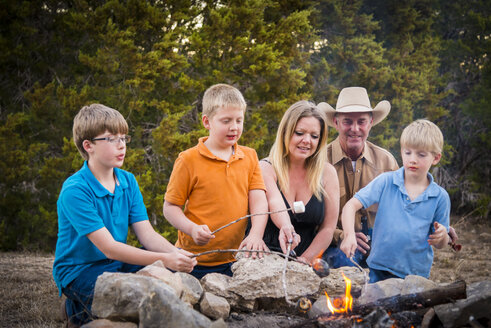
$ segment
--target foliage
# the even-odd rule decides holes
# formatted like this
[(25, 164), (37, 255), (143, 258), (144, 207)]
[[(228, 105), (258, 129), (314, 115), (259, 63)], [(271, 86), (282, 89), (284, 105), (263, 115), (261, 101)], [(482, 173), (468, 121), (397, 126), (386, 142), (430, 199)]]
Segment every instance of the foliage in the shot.
[(230, 83), (242, 91), (248, 104), (245, 128), (241, 143), (256, 149), (260, 157), (266, 156), (274, 140), (277, 126), (286, 108), (298, 99), (325, 101), (334, 106), (340, 88), (358, 84), (367, 88), (373, 105), (385, 98), (392, 103), (389, 118), (372, 129), (371, 140), (398, 155), (398, 139), (403, 127), (416, 118), (427, 117), (441, 126), (448, 143), (439, 176), (453, 194), (455, 207), (467, 211), (479, 205), (484, 216), (489, 212), (489, 173), (490, 125), (489, 8), (485, 1), (450, 2), (422, 0), (398, 1), (328, 0), (314, 1), (274, 0), (202, 1), (84, 0), (67, 2), (34, 0), (18, 2), (4, 1), (0, 3), (0, 190), (0, 249), (54, 249), (57, 230), (56, 201), (63, 181), (81, 167), (82, 161), (71, 139), (72, 118), (83, 105), (98, 102), (118, 109), (129, 122), (132, 139), (123, 168), (136, 174), (153, 226), (173, 242), (177, 233), (162, 216), (162, 202), (174, 160), (181, 151), (193, 146), (206, 131), (201, 124), (201, 99), (206, 88), (215, 83)]

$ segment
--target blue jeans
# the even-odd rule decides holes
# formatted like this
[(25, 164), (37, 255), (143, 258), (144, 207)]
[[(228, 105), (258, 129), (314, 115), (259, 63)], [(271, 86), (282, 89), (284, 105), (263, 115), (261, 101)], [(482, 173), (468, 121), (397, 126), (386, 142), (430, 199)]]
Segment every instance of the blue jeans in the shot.
[(69, 319), (73, 324), (82, 325), (93, 320), (94, 318), (91, 312), (91, 307), (93, 299), (96, 280), (103, 272), (136, 272), (143, 268), (143, 266), (127, 264), (122, 262), (108, 259), (96, 262), (81, 272), (78, 277), (62, 290), (63, 294), (67, 297), (65, 305), (66, 305), (66, 311)]
[(392, 278), (401, 278), (397, 276), (388, 271), (374, 269), (370, 268), (369, 277), (369, 283), (373, 283), (384, 280)]
[[(344, 266), (355, 266), (345, 254), (341, 251), (339, 247), (334, 246), (330, 246), (323, 254), (322, 258), (328, 263), (331, 268), (338, 268)], [(367, 268), (368, 266), (366, 262), (367, 254), (363, 254), (357, 249), (353, 257), (354, 261), (364, 268)], [(362, 231), (371, 241), (372, 235), (372, 228), (368, 228), (368, 220), (366, 217), (361, 218)]]
[(231, 277), (233, 276), (231, 269), (233, 262), (229, 263), (227, 263), (219, 265), (213, 266), (208, 266), (196, 265), (193, 270), (190, 274), (197, 278), (197, 279), (201, 279), (204, 276), (209, 273), (218, 273), (227, 275)]
[[(341, 251), (339, 247), (335, 246), (331, 246), (322, 254), (322, 259), (328, 263), (330, 268), (338, 268), (344, 266), (348, 266), (353, 267), (355, 266), (345, 254)], [(362, 254), (358, 249), (353, 257), (354, 261), (364, 268), (368, 268), (366, 261), (366, 255)]]

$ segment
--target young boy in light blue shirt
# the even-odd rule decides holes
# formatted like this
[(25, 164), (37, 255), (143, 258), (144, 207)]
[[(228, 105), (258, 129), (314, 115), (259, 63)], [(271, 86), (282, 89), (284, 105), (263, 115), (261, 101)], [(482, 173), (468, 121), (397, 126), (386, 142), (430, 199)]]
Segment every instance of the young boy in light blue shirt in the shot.
[[(65, 318), (65, 325), (69, 327), (77, 327), (92, 320), (91, 307), (96, 279), (104, 272), (134, 272), (160, 259), (166, 267), (178, 271), (191, 272), (197, 261), (189, 257), (191, 253), (179, 250), (153, 229), (150, 223), (137, 182), (133, 174), (120, 169), (123, 164), (126, 151), (126, 145), (132, 139), (127, 135), (128, 125), (124, 118), (118, 111), (100, 104), (92, 104), (81, 109), (74, 119), (73, 132), (73, 139), (79, 151), (85, 160), (83, 167), (64, 182), (57, 204), (58, 216), (58, 237), (53, 268), (53, 276), (60, 293), (67, 297), (66, 302), (62, 304), (62, 314)], [(129, 226), (145, 249), (136, 248), (126, 244)]]
[(443, 136), (439, 128), (429, 120), (417, 120), (404, 129), (400, 139), (403, 167), (396, 171), (383, 173), (362, 189), (344, 206), (342, 214), (342, 223), (345, 236), (340, 249), (349, 257), (353, 256), (357, 247), (354, 225), (355, 212), (362, 208), (366, 208), (378, 202), (378, 209), (373, 230), (371, 250), (367, 263), (370, 269), (370, 283), (390, 278), (403, 278), (408, 275), (418, 275), (428, 278), (433, 260), (433, 250), (431, 246), (442, 249), (448, 242), (448, 235), (450, 208), (450, 200), (447, 192), (434, 182), (432, 175), (428, 172), (432, 165), (436, 165), (440, 161), (443, 145)]

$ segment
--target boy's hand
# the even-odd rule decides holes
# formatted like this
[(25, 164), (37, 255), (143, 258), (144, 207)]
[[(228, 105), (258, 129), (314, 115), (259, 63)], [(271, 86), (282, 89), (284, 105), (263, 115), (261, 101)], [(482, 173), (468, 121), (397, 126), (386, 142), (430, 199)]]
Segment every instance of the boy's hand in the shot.
[(444, 246), (444, 245), (448, 243), (448, 239), (449, 237), (446, 228), (442, 225), (437, 222), (434, 222), (434, 233), (429, 236), (428, 243), (433, 246), (440, 248)]
[(281, 227), (278, 238), (282, 252), (286, 254), (287, 250), (287, 245), (290, 241), (292, 243), (291, 248), (291, 250), (295, 249), (298, 245), (300, 243), (301, 239), (300, 235), (296, 234), (293, 225), (289, 224), (290, 225), (285, 225)]
[(186, 272), (188, 273), (192, 271), (197, 262), (196, 258), (190, 258), (190, 256), (194, 254), (181, 249), (170, 253), (165, 253), (169, 255), (164, 263), (166, 267), (175, 271)]
[(356, 234), (357, 248), (362, 254), (365, 254), (370, 250), (369, 241), (368, 237), (363, 233), (361, 232), (356, 232)]
[[(239, 247), (239, 249), (241, 249), (245, 248), (248, 250), (254, 250), (269, 251), (268, 247), (267, 247), (262, 238), (257, 237), (259, 236), (249, 234), (242, 242)], [(259, 258), (263, 258), (263, 253), (260, 253), (252, 252), (252, 258), (255, 259), (257, 254)], [(246, 259), (248, 257), (250, 253), (246, 252), (245, 255)]]
[(350, 258), (354, 255), (356, 250), (358, 247), (356, 234), (347, 234), (349, 235), (345, 235), (340, 246), (341, 251), (343, 251), (348, 258)]
[(191, 232), (191, 236), (196, 244), (200, 246), (206, 245), (210, 240), (211, 239), (215, 238), (215, 236), (211, 234), (211, 232), (208, 226), (206, 225), (194, 225), (194, 226)]

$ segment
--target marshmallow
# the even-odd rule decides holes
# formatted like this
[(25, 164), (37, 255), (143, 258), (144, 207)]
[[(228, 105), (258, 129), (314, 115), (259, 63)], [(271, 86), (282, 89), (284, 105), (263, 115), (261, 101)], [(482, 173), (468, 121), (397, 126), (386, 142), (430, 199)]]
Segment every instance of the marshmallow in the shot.
[(305, 211), (305, 206), (303, 202), (301, 201), (295, 201), (293, 205), (293, 212), (296, 213), (304, 213)]

